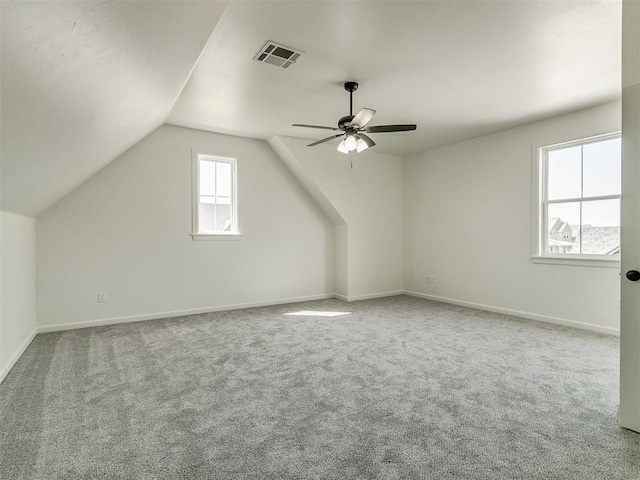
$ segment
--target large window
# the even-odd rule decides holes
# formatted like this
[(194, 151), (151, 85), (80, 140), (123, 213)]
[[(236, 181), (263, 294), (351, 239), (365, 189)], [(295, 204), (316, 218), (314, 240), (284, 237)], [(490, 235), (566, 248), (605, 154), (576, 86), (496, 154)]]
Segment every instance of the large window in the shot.
[(541, 257), (573, 259), (619, 260), (620, 248), (621, 149), (620, 134), (610, 134), (568, 142), (540, 147), (538, 153), (539, 178), (537, 223), (538, 235), (537, 255)]
[(195, 154), (194, 159), (194, 195), (193, 216), (194, 234), (201, 235), (238, 235), (237, 203), (236, 196), (236, 159), (203, 154)]

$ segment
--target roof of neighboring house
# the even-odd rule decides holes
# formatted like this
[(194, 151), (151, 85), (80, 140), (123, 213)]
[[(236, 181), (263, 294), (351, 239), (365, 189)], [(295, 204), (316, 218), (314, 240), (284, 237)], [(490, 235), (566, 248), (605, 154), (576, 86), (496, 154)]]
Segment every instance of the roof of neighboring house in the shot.
[(605, 255), (619, 252), (620, 244), (620, 227), (612, 226), (594, 227), (590, 225), (583, 225), (582, 232), (582, 254), (596, 254)]
[(580, 233), (580, 225), (571, 225), (570, 227), (572, 231), (572, 237), (575, 238), (579, 237)]
[[(562, 240), (551, 238), (548, 239), (548, 246), (572, 246), (572, 253), (579, 253), (591, 255), (612, 255), (620, 253), (620, 226), (609, 226), (575, 225), (570, 225), (559, 217), (549, 217), (549, 228), (550, 238), (552, 233), (560, 232), (564, 232), (566, 228), (570, 228), (572, 233), (572, 240)], [(580, 253), (580, 242), (582, 242), (582, 250)]]
[(549, 232), (556, 232), (565, 231), (566, 229), (572, 227), (566, 222), (558, 217), (550, 217), (548, 223), (548, 228)]

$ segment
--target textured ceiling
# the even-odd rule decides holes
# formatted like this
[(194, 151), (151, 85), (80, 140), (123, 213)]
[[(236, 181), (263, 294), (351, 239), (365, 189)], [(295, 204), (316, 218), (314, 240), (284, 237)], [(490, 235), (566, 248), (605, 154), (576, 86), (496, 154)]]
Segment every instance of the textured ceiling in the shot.
[(226, 2), (121, 2), (57, 1), (53, 2), (1, 1), (1, 109), (2, 209), (35, 216), (164, 122), (224, 9)]
[[(199, 1), (115, 2), (69, 1), (41, 2), (1, 1), (1, 102), (2, 209), (35, 216), (163, 123), (265, 139), (280, 134), (318, 140), (328, 132), (292, 128), (292, 122), (333, 126), (348, 110), (348, 96), (341, 84), (352, 79), (361, 84), (354, 96), (354, 110), (367, 106), (378, 111), (371, 124), (418, 123), (416, 132), (373, 135), (379, 152), (402, 156), (620, 98), (620, 41), (621, 5), (618, 0), (548, 1), (539, 0), (357, 1)], [(296, 64), (286, 70), (254, 61), (253, 57), (268, 39), (305, 52)]]
[[(345, 80), (357, 80), (361, 86), (354, 95), (354, 111), (366, 106), (378, 111), (371, 124), (418, 123), (417, 132), (373, 135), (378, 151), (402, 156), (620, 98), (621, 4), (616, 1), (446, 1), (368, 1), (234, 2), (229, 5), (188, 84), (167, 120), (173, 124), (263, 138), (278, 134), (318, 139), (328, 136), (326, 131), (291, 128), (292, 122), (336, 126), (338, 118), (349, 113), (348, 95), (341, 86)], [(267, 39), (306, 52), (296, 64), (285, 70), (251, 60)]]

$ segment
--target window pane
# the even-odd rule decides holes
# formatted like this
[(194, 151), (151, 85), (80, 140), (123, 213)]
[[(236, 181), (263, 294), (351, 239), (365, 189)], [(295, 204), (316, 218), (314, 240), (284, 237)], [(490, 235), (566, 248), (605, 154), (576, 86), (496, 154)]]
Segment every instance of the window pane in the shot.
[(565, 148), (549, 151), (547, 167), (548, 182), (547, 195), (549, 200), (576, 198), (581, 196), (581, 146), (575, 146), (573, 147)]
[(232, 173), (231, 164), (224, 162), (216, 162), (217, 173), (216, 180), (217, 191), (217, 195), (230, 197), (231, 195)]
[(227, 205), (221, 204), (217, 204), (215, 208), (216, 208), (216, 231), (231, 231), (231, 207), (228, 203)]
[(585, 145), (583, 148), (583, 196), (617, 195), (621, 193), (621, 142), (619, 138), (609, 140)]
[(215, 162), (210, 161), (206, 161), (200, 160), (200, 181), (199, 186), (201, 195), (215, 195)]
[(620, 227), (620, 200), (618, 199), (609, 200), (587, 201), (583, 202), (583, 224), (597, 226), (611, 226)]
[(571, 225), (576, 225), (580, 224), (580, 202), (570, 202), (568, 203), (564, 203), (552, 204), (548, 206), (548, 212), (549, 224), (553, 218), (559, 218)]
[(199, 203), (199, 232), (203, 233), (208, 232), (212, 232), (216, 231), (216, 221), (215, 217), (216, 213), (216, 205), (212, 203)]
[(580, 202), (571, 202), (569, 203), (552, 204), (548, 206), (548, 215), (547, 230), (548, 234), (547, 247), (547, 253), (556, 253), (573, 254), (580, 253), (580, 239), (579, 235), (580, 215)]
[(589, 201), (583, 203), (582, 253), (587, 254), (597, 254), (602, 255), (619, 254), (620, 248), (620, 200)]

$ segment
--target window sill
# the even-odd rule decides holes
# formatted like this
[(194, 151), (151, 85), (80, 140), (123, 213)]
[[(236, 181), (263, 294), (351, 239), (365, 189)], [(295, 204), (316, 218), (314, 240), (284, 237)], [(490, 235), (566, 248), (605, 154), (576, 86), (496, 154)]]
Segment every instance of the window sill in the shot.
[(208, 234), (198, 233), (196, 234), (192, 234), (190, 235), (194, 241), (227, 241), (240, 240), (242, 237), (242, 235), (238, 233), (224, 233)]
[(605, 256), (600, 256), (596, 255), (590, 256), (585, 255), (577, 258), (565, 256), (532, 256), (531, 259), (532, 263), (543, 264), (566, 265), (570, 266), (593, 267), (611, 268), (620, 269), (620, 261), (619, 257), (615, 259)]

